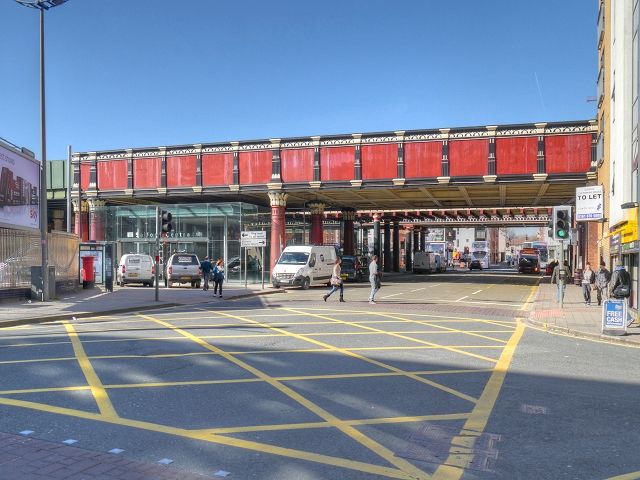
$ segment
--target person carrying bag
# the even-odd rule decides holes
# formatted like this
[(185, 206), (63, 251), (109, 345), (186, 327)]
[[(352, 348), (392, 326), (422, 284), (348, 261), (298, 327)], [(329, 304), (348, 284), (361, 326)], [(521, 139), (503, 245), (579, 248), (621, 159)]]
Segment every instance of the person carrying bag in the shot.
[(343, 296), (344, 290), (343, 281), (341, 275), (341, 258), (338, 257), (334, 266), (332, 275), (330, 283), (332, 287), (328, 293), (323, 296), (323, 300), (326, 302), (327, 300), (335, 291), (340, 290), (340, 302), (345, 302)]

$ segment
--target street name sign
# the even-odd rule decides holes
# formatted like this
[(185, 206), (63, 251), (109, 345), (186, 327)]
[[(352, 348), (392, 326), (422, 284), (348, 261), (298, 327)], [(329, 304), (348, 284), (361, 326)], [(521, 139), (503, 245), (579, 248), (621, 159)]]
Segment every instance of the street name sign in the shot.
[(594, 221), (604, 219), (604, 210), (603, 205), (604, 199), (603, 186), (592, 186), (576, 188), (576, 221)]
[(241, 231), (241, 247), (265, 247), (267, 243), (266, 235), (266, 231)]

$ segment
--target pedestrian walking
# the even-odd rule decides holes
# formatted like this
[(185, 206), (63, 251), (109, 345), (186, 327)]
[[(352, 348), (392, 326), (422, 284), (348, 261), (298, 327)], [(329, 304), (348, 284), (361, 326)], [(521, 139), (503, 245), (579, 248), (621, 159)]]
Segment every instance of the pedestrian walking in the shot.
[(591, 306), (591, 296), (592, 286), (595, 282), (595, 272), (592, 270), (589, 262), (587, 262), (585, 268), (582, 273), (582, 281), (581, 281), (583, 290), (584, 306)]
[(223, 283), (225, 279), (225, 271), (224, 262), (222, 259), (218, 259), (215, 266), (213, 270), (214, 290), (213, 296), (215, 297), (217, 293), (219, 298), (222, 298)]
[(209, 281), (211, 273), (213, 267), (207, 255), (204, 259), (201, 263), (200, 267), (202, 272), (203, 278), (203, 290), (206, 291), (209, 289)]
[(630, 276), (623, 264), (618, 264), (614, 270), (609, 285), (609, 296), (615, 299), (625, 299), (629, 297), (631, 293), (631, 281)]
[(378, 255), (372, 255), (371, 260), (369, 266), (369, 279), (371, 287), (371, 291), (368, 299), (370, 304), (375, 304), (375, 296), (379, 289), (381, 285), (378, 267), (377, 260), (378, 262)]
[(343, 281), (341, 275), (341, 259), (342, 258), (338, 257), (335, 263), (331, 279), (331, 284), (332, 288), (328, 293), (323, 296), (323, 300), (326, 302), (327, 300), (335, 291), (340, 290), (340, 302), (345, 302), (343, 297), (344, 291)]
[(599, 269), (596, 274), (595, 283), (597, 295), (597, 301), (599, 307), (601, 305), (603, 298), (604, 300), (608, 299), (608, 286), (611, 279), (611, 274), (607, 268), (605, 262), (601, 260)]
[(561, 297), (563, 298), (566, 287), (566, 283), (570, 277), (570, 273), (568, 263), (569, 262), (565, 260), (563, 265), (557, 265), (552, 272), (551, 281), (552, 284), (556, 284), (557, 298), (557, 303), (560, 303)]

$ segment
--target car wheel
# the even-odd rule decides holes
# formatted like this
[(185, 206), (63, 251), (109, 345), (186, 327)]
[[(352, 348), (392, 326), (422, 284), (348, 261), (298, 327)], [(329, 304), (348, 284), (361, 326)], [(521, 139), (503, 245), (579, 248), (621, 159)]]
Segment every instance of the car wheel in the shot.
[(201, 282), (199, 281), (197, 282), (196, 283), (196, 288), (200, 288), (201, 284)]
[(279, 283), (273, 283), (273, 287), (277, 289), (279, 289), (281, 287)]
[(303, 279), (302, 288), (304, 290), (308, 290), (310, 286), (310, 279), (307, 277), (305, 277), (304, 281)]
[(168, 288), (172, 288), (173, 284), (173, 282), (169, 281), (168, 280), (167, 287)]
[(361, 283), (363, 280), (363, 276), (361, 273), (357, 275), (356, 280), (357, 283)]

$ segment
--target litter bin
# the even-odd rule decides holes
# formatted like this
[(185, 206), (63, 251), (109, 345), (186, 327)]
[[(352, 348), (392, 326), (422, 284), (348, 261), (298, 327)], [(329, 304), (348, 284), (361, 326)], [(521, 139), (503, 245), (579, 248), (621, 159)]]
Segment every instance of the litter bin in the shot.
[(82, 265), (81, 274), (83, 286), (84, 289), (91, 287), (94, 284), (95, 280), (94, 262), (95, 258), (92, 256), (83, 256), (82, 259)]

